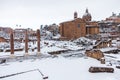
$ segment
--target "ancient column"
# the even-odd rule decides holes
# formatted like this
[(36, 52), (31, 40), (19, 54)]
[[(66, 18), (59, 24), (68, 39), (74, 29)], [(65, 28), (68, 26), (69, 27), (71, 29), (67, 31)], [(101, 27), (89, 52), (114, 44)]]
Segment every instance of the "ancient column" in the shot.
[(14, 52), (14, 43), (13, 32), (11, 32), (10, 37), (10, 43), (11, 53), (13, 56)]
[(28, 54), (28, 34), (26, 29), (25, 34), (25, 54)]
[(37, 49), (39, 55), (40, 53), (40, 30), (38, 28), (37, 33)]
[(101, 60), (100, 58), (101, 64), (105, 64), (105, 58), (101, 58)]

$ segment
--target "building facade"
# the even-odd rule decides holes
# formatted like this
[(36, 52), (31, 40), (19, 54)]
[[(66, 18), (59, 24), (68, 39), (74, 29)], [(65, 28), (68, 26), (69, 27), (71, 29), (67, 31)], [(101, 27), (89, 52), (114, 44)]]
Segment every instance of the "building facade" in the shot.
[(13, 29), (9, 27), (0, 27), (0, 42), (8, 42), (10, 38), (10, 33), (13, 32)]
[(99, 34), (99, 27), (98, 22), (94, 21), (90, 21), (86, 23), (86, 34), (88, 35), (92, 35)]
[(27, 30), (27, 33), (29, 41), (36, 41), (36, 31), (34, 31), (30, 29), (24, 29), (20, 28), (22, 29), (15, 29), (14, 32), (14, 38), (16, 41), (23, 42), (25, 39), (25, 34)]
[(2, 31), (8, 34), (9, 34), (14, 30), (12, 28), (8, 27), (0, 27), (0, 31)]
[(74, 20), (61, 23), (60, 24), (60, 33), (63, 38), (70, 39), (74, 39), (85, 36), (86, 34), (86, 27), (85, 26), (86, 24), (84, 20), (80, 18), (76, 18), (78, 19), (74, 19)]
[(70, 40), (71, 39), (75, 39), (81, 37), (83, 37), (89, 34), (90, 35), (98, 34), (99, 33), (99, 29), (98, 22), (92, 21), (90, 20), (92, 20), (92, 16), (91, 15), (88, 11), (88, 10), (87, 8), (82, 18), (78, 18), (78, 15), (76, 11), (74, 14), (74, 20), (64, 22), (60, 23), (59, 32), (60, 30), (61, 37), (62, 39), (66, 39)]
[(115, 13), (112, 13), (112, 15), (104, 20), (100, 21), (99, 23), (100, 29), (100, 33), (102, 33), (102, 35), (107, 35), (106, 38), (117, 39), (115, 38), (120, 37), (120, 12), (117, 16)]

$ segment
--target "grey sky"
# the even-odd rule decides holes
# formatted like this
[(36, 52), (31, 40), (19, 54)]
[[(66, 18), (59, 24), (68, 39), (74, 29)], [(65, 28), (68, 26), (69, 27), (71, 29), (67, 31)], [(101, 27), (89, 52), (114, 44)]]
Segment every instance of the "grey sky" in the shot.
[(76, 11), (78, 12), (78, 16), (81, 17), (85, 13), (85, 9), (88, 8), (92, 16), (92, 20), (100, 20), (105, 19), (105, 18), (110, 16), (112, 13), (113, 12), (118, 13), (116, 14), (120, 13), (120, 0), (0, 0), (0, 26), (3, 26), (15, 28), (15, 24), (22, 25), (22, 27), (29, 27), (35, 29), (39, 28), (40, 25), (50, 24), (55, 23), (60, 24), (58, 23), (62, 22), (74, 19), (73, 18), (73, 14), (75, 10)]

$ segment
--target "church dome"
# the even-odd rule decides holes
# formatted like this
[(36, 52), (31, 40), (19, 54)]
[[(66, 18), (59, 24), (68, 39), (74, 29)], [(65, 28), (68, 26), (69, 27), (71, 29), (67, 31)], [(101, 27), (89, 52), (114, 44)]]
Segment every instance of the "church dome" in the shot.
[(91, 17), (92, 19), (90, 12), (89, 14), (88, 10), (87, 8), (82, 18), (86, 21), (91, 21)]

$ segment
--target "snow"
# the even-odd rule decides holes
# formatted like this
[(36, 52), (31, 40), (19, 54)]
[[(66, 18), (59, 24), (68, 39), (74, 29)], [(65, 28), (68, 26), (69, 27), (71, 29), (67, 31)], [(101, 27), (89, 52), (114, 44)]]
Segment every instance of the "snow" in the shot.
[[(35, 71), (27, 73), (26, 73), (14, 76), (10, 77), (8, 77), (0, 80), (42, 80), (40, 75), (39, 72)], [(32, 74), (35, 74), (34, 77), (29, 77), (34, 75)]]
[[(85, 46), (87, 47), (86, 48), (91, 46), (90, 43), (91, 43), (95, 44), (96, 40), (91, 40), (84, 37), (82, 37), (78, 39), (73, 41), (60, 41), (46, 40), (42, 40), (41, 43), (41, 54), (48, 55), (49, 52), (62, 51), (67, 51), (54, 57), (48, 56), (50, 57), (45, 57), (34, 59), (28, 59), (19, 61), (9, 62), (5, 63), (7, 64), (0, 64), (0, 76), (3, 76), (21, 72), (32, 70), (35, 70), (33, 71), (9, 77), (3, 78), (0, 79), (3, 80), (43, 80), (42, 77), (42, 75), (35, 69), (39, 69), (44, 75), (49, 77), (48, 80), (120, 80), (119, 74), (120, 76), (120, 70), (114, 67), (117, 65), (120, 65), (120, 64), (116, 63), (120, 61), (120, 54), (105, 54), (104, 52), (105, 55), (106, 64), (101, 64), (98, 60), (90, 58), (85, 58), (84, 54), (85, 52)], [(114, 68), (114, 73), (91, 73), (88, 71), (91, 66), (100, 67), (110, 67)], [(32, 50), (31, 49), (37, 47), (37, 44), (29, 43), (30, 46), (28, 47), (30, 48), (28, 52), (29, 55), (36, 55), (37, 51), (37, 49), (35, 49), (32, 53)], [(0, 52), (0, 58), (10, 57), (10, 52)], [(103, 52), (118, 49), (115, 47), (109, 47), (105, 48), (101, 48), (100, 50)], [(16, 56), (23, 56), (25, 55), (25, 51), (24, 50), (22, 51), (17, 51), (13, 54)], [(113, 63), (113, 65), (112, 66), (108, 66), (109, 62)], [(23, 46), (24, 48), (24, 43), (21, 43), (22, 48)], [(0, 44), (0, 45), (2, 48), (4, 44)], [(114, 44), (117, 44), (115, 40), (115, 42), (113, 41)], [(17, 46), (15, 47), (21, 47), (16, 45), (18, 44), (14, 44)], [(83, 45), (83, 44), (86, 45), (84, 46)], [(84, 43), (82, 44), (80, 43)], [(77, 44), (78, 43), (80, 44)], [(68, 57), (65, 57), (66, 56)]]
[(91, 16), (91, 14), (89, 13), (84, 13), (83, 17), (84, 15), (86, 17), (87, 16)]
[[(100, 64), (100, 62), (94, 59), (89, 58), (87, 59), (81, 58), (71, 59), (60, 57), (56, 58), (52, 58), (40, 59), (42, 60), (37, 59), (36, 61), (32, 62), (30, 61), (32, 60), (28, 60), (21, 62), (11, 62), (7, 64), (11, 64), (10, 65), (4, 66), (0, 65), (0, 76), (11, 74), (18, 72), (20, 72), (30, 70), (37, 69), (41, 70), (41, 72), (45, 75), (49, 77), (48, 80), (118, 80), (120, 79), (119, 74), (120, 76), (120, 71), (116, 69), (114, 73), (92, 73), (88, 72), (89, 67), (92, 66), (107, 66), (103, 64)], [(8, 77), (0, 80), (42, 80), (42, 76), (37, 71), (33, 71), (33, 72), (26, 73), (10, 77)]]
[[(44, 51), (48, 52), (55, 51), (59, 51), (62, 50), (60, 51), (65, 50), (76, 50), (83, 49), (85, 48), (79, 45), (77, 45), (73, 42), (67, 41), (50, 41), (46, 40), (42, 42), (40, 43), (42, 43), (42, 47), (41, 51), (43, 51), (44, 53)], [(44, 44), (43, 43), (45, 42), (49, 44), (47, 46)], [(49, 49), (49, 50), (46, 49), (50, 48)]]
[[(80, 45), (76, 45), (76, 43), (69, 41), (60, 41), (46, 40), (42, 40), (41, 43), (40, 47), (41, 45), (41, 53), (44, 54), (48, 54), (50, 52), (62, 51), (75, 50), (82, 50), (85, 48)], [(3, 43), (5, 44), (1, 43), (0, 46), (5, 50), (2, 52), (0, 52), (0, 57), (9, 57), (10, 56), (10, 52), (5, 52), (6, 49), (11, 49), (9, 47), (9, 44), (7, 43)], [(30, 49), (28, 50), (28, 54), (31, 55), (36, 55), (37, 51), (37, 50), (36, 48), (33, 52), (31, 49), (35, 49), (33, 48), (37, 47), (37, 43), (35, 44), (34, 44), (30, 42), (29, 44), (28, 44)], [(25, 52), (24, 50), (22, 51), (15, 51), (14, 54), (16, 56), (24, 56)], [(23, 43), (15, 43), (15, 47), (17, 48), (18, 47), (24, 48), (25, 44)], [(8, 46), (7, 48), (4, 47)]]
[(41, 53), (46, 53), (59, 51), (64, 51), (68, 49), (63, 49), (58, 47), (52, 46), (54, 47), (46, 47), (42, 48)]
[(108, 47), (106, 48), (101, 48), (100, 50), (103, 52), (112, 51), (113, 50), (117, 50), (117, 48), (115, 47)]
[(58, 35), (52, 37), (52, 39), (58, 39), (62, 36), (58, 34)]
[(91, 42), (91, 40), (87, 38), (83, 37), (82, 37), (80, 38), (79, 38), (75, 40), (74, 41), (74, 42), (79, 41), (84, 41)]

